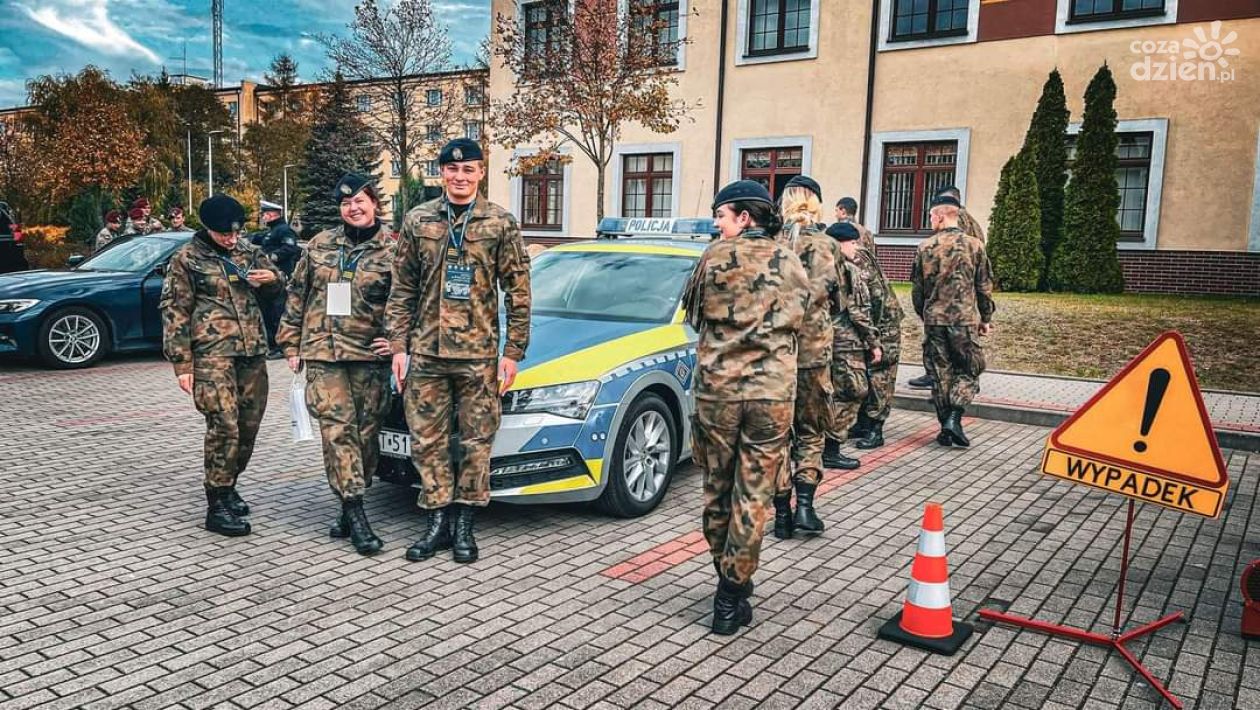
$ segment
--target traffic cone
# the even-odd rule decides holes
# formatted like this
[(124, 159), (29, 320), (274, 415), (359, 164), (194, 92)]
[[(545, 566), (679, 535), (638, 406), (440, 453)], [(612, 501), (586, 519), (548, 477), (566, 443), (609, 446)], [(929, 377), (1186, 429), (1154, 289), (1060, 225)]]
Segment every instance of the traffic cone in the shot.
[(878, 633), (879, 637), (946, 655), (953, 655), (973, 632), (971, 625), (953, 620), (952, 615), (942, 509), (939, 503), (928, 503), (925, 508), (924, 519), (911, 572), (911, 580), (902, 611), (882, 626)]

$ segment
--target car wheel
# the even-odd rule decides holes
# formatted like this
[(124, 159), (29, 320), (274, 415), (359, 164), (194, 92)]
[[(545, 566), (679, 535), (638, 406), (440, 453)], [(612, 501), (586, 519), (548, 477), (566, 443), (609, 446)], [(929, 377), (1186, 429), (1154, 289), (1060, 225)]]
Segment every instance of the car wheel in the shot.
[(607, 470), (608, 480), (597, 504), (602, 511), (620, 517), (639, 517), (653, 510), (662, 500), (670, 482), (682, 447), (674, 415), (663, 399), (655, 394), (644, 393), (630, 405), (614, 440), (611, 465)]
[(106, 329), (101, 319), (87, 308), (71, 307), (56, 311), (45, 321), (40, 331), (38, 349), (41, 359), (51, 367), (59, 369), (76, 369), (90, 366), (102, 357), (106, 349)]

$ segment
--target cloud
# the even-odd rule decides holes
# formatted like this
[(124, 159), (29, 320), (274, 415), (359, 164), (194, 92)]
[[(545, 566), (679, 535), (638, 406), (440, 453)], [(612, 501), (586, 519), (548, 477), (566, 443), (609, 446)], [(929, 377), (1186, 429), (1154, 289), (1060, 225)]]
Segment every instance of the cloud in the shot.
[(36, 23), (75, 42), (108, 55), (142, 57), (156, 65), (161, 62), (157, 54), (115, 24), (108, 16), (106, 0), (57, 0), (38, 7), (19, 5)]

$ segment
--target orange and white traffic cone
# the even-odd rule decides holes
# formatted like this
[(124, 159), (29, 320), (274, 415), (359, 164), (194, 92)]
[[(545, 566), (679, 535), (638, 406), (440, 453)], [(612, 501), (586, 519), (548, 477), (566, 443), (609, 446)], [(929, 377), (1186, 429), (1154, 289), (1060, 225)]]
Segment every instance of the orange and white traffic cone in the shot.
[(878, 637), (948, 655), (955, 653), (973, 631), (971, 625), (953, 620), (949, 585), (942, 509), (939, 503), (928, 503), (925, 508), (924, 519), (917, 550), (911, 569), (911, 580), (902, 611), (882, 626), (878, 633)]

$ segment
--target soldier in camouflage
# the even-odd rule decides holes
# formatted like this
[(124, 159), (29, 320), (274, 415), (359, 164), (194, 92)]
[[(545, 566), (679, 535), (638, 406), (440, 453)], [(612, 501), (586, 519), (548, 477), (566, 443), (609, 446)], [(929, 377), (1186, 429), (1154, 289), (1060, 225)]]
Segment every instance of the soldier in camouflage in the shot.
[(124, 235), (146, 235), (152, 233), (149, 223), (142, 208), (136, 207), (132, 207), (128, 214), (128, 220), (124, 228)]
[[(823, 477), (822, 453), (826, 434), (831, 429), (832, 387), (830, 371), (833, 330), (830, 312), (843, 307), (837, 265), (843, 258), (835, 241), (824, 235), (822, 224), (821, 190), (817, 182), (807, 176), (795, 176), (787, 183), (781, 200), (784, 226), (779, 239), (796, 253), (809, 279), (810, 299), (798, 337), (797, 379), (790, 461), (785, 461), (785, 466), (776, 488), (774, 534), (781, 539), (791, 539), (795, 530), (810, 535), (822, 534), (824, 526), (813, 506), (815, 492)], [(796, 494), (796, 510), (790, 505), (793, 489)]]
[(284, 279), (265, 254), (238, 237), (245, 220), (244, 208), (233, 198), (219, 194), (204, 201), (198, 209), (203, 228), (171, 257), (163, 285), (159, 306), (162, 315), (164, 356), (173, 364), (180, 388), (192, 396), (195, 407), (205, 417), (207, 428), (204, 442), (205, 488), (208, 502), (205, 529), (228, 536), (247, 535), (251, 525), (243, 519), (250, 509), (236, 490), (237, 479), (248, 464), (267, 402), (268, 380), (265, 357), (266, 343), (259, 298), (283, 291)]
[[(529, 261), (516, 219), (506, 210), (477, 196), (477, 187), (486, 171), (480, 146), (467, 138), (449, 142), (438, 155), (446, 194), (408, 211), (401, 229), (386, 314), (388, 336), (393, 352), (393, 374), (404, 387), (404, 406), (413, 441), (412, 456), (423, 485), (418, 504), (429, 511), (427, 534), (407, 551), (407, 559), (422, 560), (451, 547), (456, 562), (474, 562), (479, 554), (473, 537), (475, 508), (489, 504), (490, 453), (500, 420), (502, 393), (512, 386), (528, 344), (531, 303)], [(458, 401), (459, 437), (465, 452), (456, 476), (449, 453), (453, 399)], [(500, 358), (499, 289), (503, 287), (507, 332)], [(455, 507), (453, 525), (447, 526), (451, 505)]]
[(385, 336), (384, 309), (391, 285), (394, 245), (378, 218), (379, 198), (370, 178), (348, 173), (332, 191), (339, 203), (343, 224), (313, 237), (291, 275), (284, 313), (276, 337), (294, 373), (306, 367), (306, 405), (319, 424), (328, 484), (342, 504), (340, 516), (329, 532), (332, 538), (349, 538), (358, 553), (369, 556), (382, 550), (383, 542), (373, 533), (363, 508), (363, 496), (379, 461), (379, 432), (390, 403), (389, 383), (391, 347)]
[(986, 366), (979, 336), (986, 336), (993, 331), (992, 316), (995, 310), (990, 262), (980, 241), (964, 233), (958, 226), (959, 201), (947, 195), (940, 195), (931, 201), (931, 224), (936, 233), (919, 245), (912, 267), (912, 297), (915, 310), (923, 320), (925, 333), (924, 364), (933, 381), (933, 400), (942, 428), (937, 440), (943, 446), (969, 446), (961, 422), (965, 409), (979, 389), (978, 378)]
[(826, 233), (836, 241), (843, 256), (839, 266), (841, 291), (844, 307), (833, 310), (833, 350), (831, 370), (834, 403), (832, 427), (824, 449), (824, 463), (828, 468), (855, 469), (860, 465), (859, 460), (842, 454), (840, 447), (868, 394), (867, 364), (881, 364), (883, 356), (878, 330), (872, 322), (870, 292), (855, 262), (860, 248), (860, 237), (856, 228), (849, 222), (837, 222), (827, 228)]
[(169, 209), (167, 215), (171, 221), (171, 225), (167, 231), (176, 232), (190, 232), (195, 231), (186, 225), (183, 207), (175, 206)]
[(854, 261), (870, 294), (872, 322), (878, 332), (882, 357), (878, 363), (870, 362), (867, 368), (868, 394), (858, 414), (857, 424), (849, 430), (849, 438), (856, 439), (855, 445), (858, 449), (869, 450), (884, 446), (883, 426), (890, 413), (901, 349), (901, 324), (904, 312), (874, 252), (863, 247), (858, 247)]
[(856, 220), (858, 205), (857, 201), (851, 197), (844, 197), (837, 201), (835, 208), (835, 217), (837, 222), (847, 222), (851, 224), (858, 230), (861, 246), (872, 253), (876, 253), (876, 246), (872, 232)]
[(688, 321), (698, 334), (695, 386), (694, 457), (704, 472), (703, 528), (719, 578), (712, 622), (713, 632), (730, 635), (751, 622), (752, 578), (758, 564), (763, 531), (778, 480), (784, 470), (793, 414), (797, 375), (797, 334), (812, 296), (807, 273), (792, 250), (774, 240), (782, 222), (765, 186), (753, 181), (738, 181), (720, 190), (712, 204), (721, 238), (709, 246), (689, 280), (682, 298)]
[(97, 234), (94, 239), (93, 248), (93, 252), (99, 252), (115, 240), (123, 236), (122, 216), (120, 212), (116, 210), (110, 210), (104, 217), (105, 225)]

